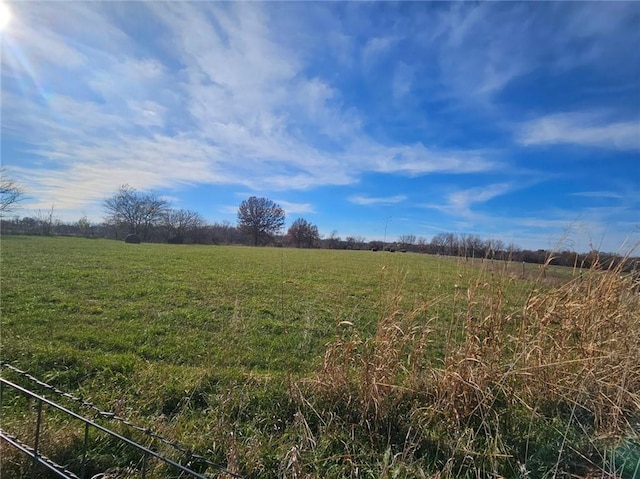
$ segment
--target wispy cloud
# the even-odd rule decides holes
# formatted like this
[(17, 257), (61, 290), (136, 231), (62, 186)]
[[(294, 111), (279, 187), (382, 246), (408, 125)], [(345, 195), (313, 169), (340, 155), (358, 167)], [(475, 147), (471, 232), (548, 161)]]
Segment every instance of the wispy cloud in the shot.
[(414, 80), (415, 74), (414, 68), (404, 62), (399, 62), (396, 67), (394, 73), (392, 85), (392, 92), (395, 99), (398, 100), (404, 98), (411, 92)]
[[(55, 162), (29, 173), (29, 181), (39, 196), (38, 205), (55, 202), (68, 209), (108, 196), (119, 184), (128, 183), (139, 189), (173, 188), (185, 184), (236, 184), (252, 189), (288, 190), (355, 183), (364, 172), (373, 171), (414, 176), (439, 172), (462, 173), (488, 171), (496, 166), (483, 152), (433, 148), (420, 144), (396, 146), (381, 144), (363, 131), (357, 110), (343, 106), (339, 92), (327, 81), (306, 73), (302, 59), (292, 45), (279, 44), (270, 26), (269, 10), (262, 4), (181, 4), (151, 3), (142, 5), (153, 24), (167, 32), (170, 42), (156, 46), (168, 50), (154, 58), (139, 54), (131, 44), (131, 39), (113, 22), (113, 16), (98, 16), (100, 8), (82, 7), (76, 13), (83, 18), (93, 15), (102, 18), (96, 34), (81, 50), (58, 32), (26, 21), (38, 15), (35, 8), (24, 7), (21, 35), (23, 58), (26, 64), (38, 64), (41, 42), (55, 41), (62, 56), (75, 60), (58, 65), (48, 58), (51, 70), (46, 74), (3, 69), (46, 81), (57, 68), (67, 76), (84, 78), (82, 91), (73, 93), (53, 84), (46, 102), (38, 101), (38, 94), (20, 95), (10, 90), (3, 92), (3, 110), (11, 118), (10, 131), (30, 144), (29, 153)], [(399, 67), (398, 94), (408, 92), (411, 75), (409, 68)], [(101, 49), (94, 59), (87, 54), (107, 36), (123, 48)], [(394, 39), (377, 39), (368, 43), (371, 54), (389, 49)], [(67, 22), (64, 14), (48, 7), (54, 24)], [(172, 70), (167, 64), (182, 64), (182, 70)], [(77, 55), (65, 55), (68, 49)]]
[(353, 203), (361, 205), (387, 205), (399, 203), (404, 201), (408, 198), (404, 195), (398, 195), (386, 197), (373, 197), (360, 195), (349, 196), (348, 200)]
[(389, 54), (392, 46), (399, 39), (395, 37), (388, 36), (384, 37), (375, 37), (368, 40), (362, 49), (362, 61), (365, 68), (369, 68), (383, 56)]
[(619, 150), (640, 150), (640, 120), (613, 121), (608, 120), (606, 116), (592, 112), (572, 112), (548, 115), (528, 122), (521, 126), (517, 136), (518, 141), (524, 145), (541, 145), (570, 144), (589, 147), (596, 147)]
[[(441, 14), (441, 20), (438, 26), (439, 34), (437, 38), (443, 42), (438, 59), (444, 79), (448, 84), (450, 89), (449, 93), (465, 101), (483, 102), (499, 91), (513, 79), (535, 67), (535, 61), (528, 53), (531, 39), (528, 31), (519, 24), (502, 21), (507, 17), (526, 17), (532, 13), (525, 14), (524, 8), (514, 5), (503, 8), (487, 3), (470, 6), (459, 4)], [(501, 24), (502, 28), (495, 30), (495, 24)]]
[(572, 193), (569, 195), (580, 197), (600, 199), (605, 198), (616, 199), (620, 199), (624, 197), (624, 195), (618, 192), (608, 191), (585, 191), (583, 192), (578, 192)]
[(471, 205), (478, 203), (483, 203), (513, 190), (513, 185), (508, 183), (499, 183), (501, 184), (496, 184), (462, 190), (451, 193), (448, 197), (448, 204), (459, 211), (465, 211), (469, 209)]
[(299, 214), (315, 213), (314, 207), (309, 203), (296, 203), (284, 200), (276, 200), (275, 202), (281, 206), (285, 211), (286, 215)]
[(446, 213), (456, 218), (477, 219), (481, 216), (486, 217), (486, 215), (477, 213), (472, 210), (473, 205), (482, 204), (512, 191), (516, 188), (514, 184), (510, 183), (499, 183), (478, 187), (474, 187), (453, 191), (446, 195), (446, 202), (442, 204), (431, 203), (420, 205), (424, 207), (435, 209)]
[(425, 147), (422, 143), (418, 144), (384, 148), (374, 144), (369, 146), (369, 152), (363, 161), (367, 161), (373, 171), (384, 173), (400, 173), (414, 176), (432, 173), (473, 173), (490, 171), (499, 167), (498, 162), (491, 159), (491, 152), (432, 149)]

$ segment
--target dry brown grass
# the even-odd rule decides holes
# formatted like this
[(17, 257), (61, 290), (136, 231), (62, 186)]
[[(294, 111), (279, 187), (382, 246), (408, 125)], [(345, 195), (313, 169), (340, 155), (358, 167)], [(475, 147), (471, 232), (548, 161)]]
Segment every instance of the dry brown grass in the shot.
[[(426, 303), (407, 313), (401, 310), (398, 291), (390, 301), (373, 337), (365, 340), (350, 322), (339, 324), (341, 331), (327, 350), (322, 367), (309, 390), (316, 414), (344, 414), (344, 424), (355, 423), (370, 433), (372, 443), (381, 439), (407, 455), (407, 461), (421, 462), (421, 469), (441, 477), (581, 477), (607, 477), (618, 472), (611, 458), (618, 443), (630, 438), (636, 442), (640, 434), (636, 423), (640, 416), (640, 299), (629, 276), (622, 275), (622, 266), (603, 271), (596, 264), (588, 273), (552, 289), (535, 287), (520, 312), (515, 313), (505, 308), (504, 278), (489, 281), (481, 277), (466, 293), (466, 312), (450, 330), (443, 362), (435, 360), (429, 349), (432, 344), (432, 304)], [(403, 422), (404, 441), (384, 431)], [(640, 461), (638, 451), (632, 448), (630, 461)], [(622, 471), (636, 470), (632, 464), (622, 464)]]

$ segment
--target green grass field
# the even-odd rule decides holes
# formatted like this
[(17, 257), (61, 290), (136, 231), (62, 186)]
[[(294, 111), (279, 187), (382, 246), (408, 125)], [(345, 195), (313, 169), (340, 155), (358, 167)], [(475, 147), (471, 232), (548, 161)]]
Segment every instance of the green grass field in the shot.
[[(352, 321), (361, 331), (372, 333), (390, 298), (400, 293), (407, 308), (426, 300), (440, 300), (433, 312), (446, 321), (457, 313), (450, 299), (458, 294), (461, 304), (467, 287), (478, 280), (479, 270), (447, 258), (441, 259), (425, 255), (377, 253), (366, 251), (303, 250), (296, 249), (159, 245), (155, 244), (129, 245), (121, 242), (65, 238), (7, 237), (2, 239), (2, 297), (3, 357), (43, 374), (71, 365), (80, 369), (77, 380), (83, 380), (81, 374), (106, 375), (123, 369), (127, 372), (139, 362), (214, 368), (222, 374), (293, 375), (310, 372), (321, 358), (340, 321)], [(516, 282), (511, 287), (516, 302), (523, 299), (516, 294), (529, 286)]]
[[(512, 267), (499, 262), (467, 263), (462, 260), (407, 253), (146, 244), (134, 245), (105, 240), (8, 236), (1, 239), (2, 359), (65, 391), (69, 391), (154, 430), (248, 477), (412, 477), (446, 471), (451, 476), (478, 476), (477, 471), (498, 471), (516, 477), (518, 458), (503, 466), (485, 443), (483, 460), (469, 461), (435, 437), (429, 402), (447, 396), (427, 379), (441, 370), (444, 385), (457, 353), (467, 358), (503, 340), (493, 334), (499, 329), (504, 338), (517, 334), (520, 325), (514, 320), (525, 308), (529, 294), (548, 287), (519, 279)], [(48, 431), (52, 456), (72, 455), (78, 432), (62, 420)], [(108, 466), (135, 466), (132, 459), (114, 453), (106, 442), (92, 462), (95, 473)], [(28, 427), (24, 407), (16, 402), (4, 406), (3, 422), (18, 430)], [(8, 477), (23, 477), (29, 467), (4, 449), (3, 469)], [(533, 461), (541, 471), (552, 452)], [(570, 270), (559, 270), (554, 277), (571, 279)], [(522, 446), (508, 446), (514, 459)], [(415, 440), (409, 440), (422, 424), (425, 428)], [(551, 440), (542, 436), (531, 443)]]

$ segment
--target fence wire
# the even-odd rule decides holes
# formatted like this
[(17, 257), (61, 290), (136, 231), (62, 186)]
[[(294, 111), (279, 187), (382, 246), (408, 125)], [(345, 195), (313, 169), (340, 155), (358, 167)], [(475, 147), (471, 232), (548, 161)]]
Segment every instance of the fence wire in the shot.
[(39, 464), (43, 465), (60, 476), (66, 479), (82, 479), (71, 471), (70, 471), (64, 466), (59, 464), (40, 453), (36, 453), (36, 451), (28, 445), (22, 442), (16, 437), (0, 429), (0, 438), (6, 441), (13, 446), (31, 457), (36, 457)]
[(175, 441), (170, 440), (158, 434), (148, 427), (142, 427), (115, 413), (103, 410), (94, 404), (80, 397), (67, 392), (63, 391), (56, 387), (38, 379), (27, 372), (22, 370), (3, 360), (0, 360), (0, 367), (4, 367), (18, 375), (41, 387), (78, 404), (85, 408), (90, 410), (99, 416), (107, 419), (121, 423), (133, 429), (178, 451), (190, 463), (199, 462), (204, 463), (213, 468), (236, 479), (245, 479), (243, 476), (231, 471), (224, 467), (199, 454), (195, 453), (190, 449)]

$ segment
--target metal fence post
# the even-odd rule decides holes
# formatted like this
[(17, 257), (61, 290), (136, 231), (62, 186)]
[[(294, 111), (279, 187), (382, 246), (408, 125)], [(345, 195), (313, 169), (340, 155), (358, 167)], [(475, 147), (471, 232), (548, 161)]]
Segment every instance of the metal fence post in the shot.
[(42, 400), (38, 399), (37, 413), (36, 426), (34, 446), (34, 459), (33, 463), (34, 467), (38, 462), (38, 459), (39, 451), (38, 451), (40, 435), (41, 426), (42, 412)]
[(148, 456), (147, 453), (144, 453), (143, 458), (142, 468), (141, 479), (145, 479), (146, 477), (147, 464), (147, 460)]
[(80, 477), (81, 479), (85, 479), (87, 454), (89, 434), (89, 423), (85, 423), (85, 430), (84, 437), (83, 452), (81, 470)]

